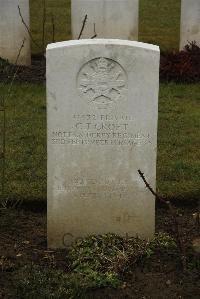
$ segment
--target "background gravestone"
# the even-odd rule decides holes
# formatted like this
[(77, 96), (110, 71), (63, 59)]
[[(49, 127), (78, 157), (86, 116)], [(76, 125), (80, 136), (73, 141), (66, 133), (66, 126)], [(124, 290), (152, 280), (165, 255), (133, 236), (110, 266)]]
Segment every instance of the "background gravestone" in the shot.
[(23, 18), (27, 26), (29, 27), (29, 0), (0, 0), (0, 57), (7, 59), (12, 63), (15, 63), (24, 39), (25, 39), (24, 46), (21, 51), (21, 53), (18, 59), (18, 64), (25, 65), (30, 65), (31, 61), (30, 38), (28, 33), (20, 17), (18, 9), (18, 5), (19, 5), (21, 12)]
[(145, 186), (137, 171), (139, 167), (145, 174), (154, 189), (156, 182), (157, 119), (158, 115), (159, 59), (159, 47), (136, 42), (117, 40), (96, 39), (56, 43), (48, 46), (47, 51), (48, 149), (48, 245), (53, 248), (60, 247), (71, 243), (77, 238), (92, 234), (113, 233), (132, 236), (137, 235), (147, 238), (153, 237), (154, 232), (154, 198)]
[(116, 38), (123, 39), (138, 40), (138, 6), (139, 0), (72, 0), (71, 5), (72, 32), (73, 39), (77, 39), (79, 35), (85, 15), (87, 15), (87, 19), (82, 36), (82, 38), (91, 38), (94, 34), (94, 23), (95, 25), (95, 30), (98, 38)]
[(181, 7), (181, 23), (180, 50), (184, 48), (185, 45), (189, 42), (196, 41), (199, 47), (200, 45), (200, 0), (182, 0)]

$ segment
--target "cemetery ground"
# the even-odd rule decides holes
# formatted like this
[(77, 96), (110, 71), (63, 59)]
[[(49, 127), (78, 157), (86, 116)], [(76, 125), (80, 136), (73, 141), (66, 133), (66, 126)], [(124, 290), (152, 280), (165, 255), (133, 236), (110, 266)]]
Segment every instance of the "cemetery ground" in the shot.
[[(6, 102), (6, 174), (4, 182), (5, 193), (3, 199), (7, 199), (9, 208), (0, 207), (0, 298), (142, 298), (199, 298), (200, 270), (199, 254), (194, 250), (200, 247), (193, 242), (199, 235), (199, 225), (194, 216), (198, 211), (200, 166), (199, 155), (199, 118), (200, 84), (160, 83), (158, 135), (157, 192), (171, 201), (175, 208), (183, 249), (178, 245), (176, 225), (167, 205), (156, 203), (156, 238), (150, 242), (112, 235), (92, 237), (83, 240), (64, 250), (47, 250), (46, 211), (46, 106), (45, 84), (36, 82), (35, 84), (29, 82), (14, 82), (11, 93)], [(177, 49), (179, 32), (178, 13), (180, 2), (172, 0), (164, 1), (142, 0), (140, 11), (143, 16), (140, 28), (140, 40), (161, 45), (162, 51)], [(51, 24), (51, 13), (54, 11), (56, 40), (70, 39), (69, 1), (59, 1), (59, 8), (55, 6), (56, 0), (47, 2), (46, 41), (52, 41)], [(31, 28), (34, 39), (41, 42), (42, 11), (39, 23), (36, 16), (42, 1), (36, 0), (31, 2)], [(1, 96), (7, 95), (9, 86), (0, 82)], [(38, 48), (32, 43), (33, 53), (38, 54)], [(185, 268), (182, 258), (184, 254), (186, 261)], [(68, 23), (66, 36), (66, 29), (65, 19)], [(2, 113), (0, 123), (2, 129)], [(2, 158), (0, 162), (2, 171)], [(157, 14), (159, 4), (159, 14)]]
[[(198, 298), (199, 285), (199, 258), (192, 248), (192, 243), (199, 233), (193, 216), (198, 210), (197, 206), (199, 195), (199, 150), (198, 145), (199, 115), (198, 109), (200, 86), (196, 84), (160, 84), (158, 145), (157, 192), (172, 200), (175, 205), (177, 217), (180, 224), (181, 234), (186, 249), (187, 269), (184, 273), (181, 265), (179, 249), (176, 244), (176, 234), (172, 217), (167, 207), (158, 204), (156, 214), (156, 232), (161, 234), (148, 245), (140, 240), (122, 239), (117, 236), (107, 236), (87, 239), (80, 242), (71, 249), (61, 250), (47, 250), (46, 219), (46, 105), (45, 87), (43, 84), (15, 83), (10, 97), (7, 102), (6, 159), (6, 172), (5, 187), (7, 199), (17, 201), (17, 207), (12, 209), (1, 209), (0, 225), (1, 233), (0, 243), (1, 289), (1, 296), (11, 298), (82, 298), (139, 298), (143, 296), (147, 298)], [(7, 85), (0, 89), (7, 93)]]

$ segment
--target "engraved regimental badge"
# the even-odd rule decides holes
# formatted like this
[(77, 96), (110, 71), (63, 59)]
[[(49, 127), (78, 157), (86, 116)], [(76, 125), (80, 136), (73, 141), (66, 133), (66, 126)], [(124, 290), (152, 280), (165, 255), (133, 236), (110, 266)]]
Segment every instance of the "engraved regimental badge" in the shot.
[(77, 86), (81, 96), (85, 98), (88, 102), (94, 104), (99, 108), (104, 109), (115, 103), (121, 99), (119, 98), (124, 98), (127, 90), (127, 76), (124, 70), (120, 64), (113, 60), (106, 58), (101, 57), (89, 61), (80, 69), (77, 80)]

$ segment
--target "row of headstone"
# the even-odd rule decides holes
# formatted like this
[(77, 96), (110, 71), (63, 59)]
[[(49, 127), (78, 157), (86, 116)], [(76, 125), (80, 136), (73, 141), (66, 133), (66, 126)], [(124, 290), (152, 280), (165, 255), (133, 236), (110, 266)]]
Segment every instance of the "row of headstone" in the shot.
[[(83, 33), (80, 37), (84, 38), (92, 38), (96, 33), (99, 38), (116, 38), (133, 40), (138, 41), (138, 22), (139, 0), (72, 0), (72, 36), (75, 40), (79, 35), (82, 24), (85, 17), (87, 15)], [(180, 50), (184, 49), (185, 45), (194, 41), (200, 46), (200, 0), (182, 0), (181, 5), (180, 47)]]
[[(99, 38), (115, 38), (138, 41), (138, 14), (139, 0), (72, 0), (71, 6), (72, 28), (72, 35), (73, 39), (77, 39), (81, 30), (85, 16), (88, 16), (85, 20), (84, 29), (81, 35), (81, 38), (90, 38), (96, 36)], [(24, 65), (29, 65), (31, 61), (30, 41), (30, 37), (27, 29), (29, 29), (29, 0), (0, 0), (0, 57), (7, 59), (12, 63), (16, 63)], [(181, 11), (181, 20), (180, 49), (183, 49), (188, 42), (195, 41), (200, 45), (200, 0), (182, 0)]]

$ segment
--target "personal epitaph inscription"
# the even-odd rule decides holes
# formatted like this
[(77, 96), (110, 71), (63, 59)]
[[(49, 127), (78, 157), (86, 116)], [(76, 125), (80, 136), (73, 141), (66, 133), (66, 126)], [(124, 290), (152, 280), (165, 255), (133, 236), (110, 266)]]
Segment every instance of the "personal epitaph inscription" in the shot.
[(47, 89), (48, 109), (47, 113), (48, 125), (48, 246), (54, 248), (68, 246), (76, 240), (90, 234), (96, 234), (113, 233), (132, 236), (138, 235), (145, 238), (152, 238), (154, 231), (154, 198), (145, 187), (137, 172), (139, 168), (143, 170), (151, 185), (155, 189), (156, 169), (157, 114), (158, 109), (159, 47), (141, 43), (117, 40), (96, 40), (71, 41), (49, 45), (47, 49)]
[(90, 103), (94, 103), (100, 108), (106, 108), (107, 106), (116, 102), (120, 99), (120, 97), (124, 96), (127, 88), (127, 81), (126, 74), (122, 67), (115, 61), (104, 57), (100, 57), (92, 60), (86, 63), (81, 69), (78, 75), (78, 88), (82, 96)]

